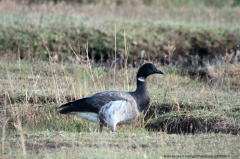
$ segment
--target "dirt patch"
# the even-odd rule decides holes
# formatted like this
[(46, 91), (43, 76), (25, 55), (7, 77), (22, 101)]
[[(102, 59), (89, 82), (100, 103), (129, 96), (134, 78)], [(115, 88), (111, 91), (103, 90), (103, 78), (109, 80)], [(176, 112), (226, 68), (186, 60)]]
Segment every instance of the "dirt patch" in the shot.
[(149, 118), (154, 112), (156, 108), (158, 113), (158, 114), (162, 114), (174, 111), (182, 110), (184, 111), (201, 110), (210, 110), (214, 109), (214, 106), (212, 105), (201, 105), (197, 106), (185, 104), (181, 104), (177, 105), (176, 103), (163, 103), (163, 104), (156, 106), (151, 106), (149, 109), (148, 113), (146, 114), (146, 118)]
[[(230, 133), (235, 135), (239, 134), (240, 130), (240, 125), (236, 124), (226, 121), (226, 118), (220, 115), (212, 115), (214, 114), (209, 112), (214, 109), (213, 105), (200, 106), (182, 105), (184, 104), (178, 105), (174, 104), (162, 104), (159, 106), (152, 106), (146, 116), (145, 119), (146, 122), (155, 111), (157, 118), (153, 119), (147, 124), (146, 129), (153, 131), (163, 131), (171, 134), (175, 133), (180, 134), (180, 133), (187, 134), (204, 133), (209, 132), (220, 133), (218, 132), (225, 133)], [(228, 115), (233, 118), (238, 118), (240, 115), (235, 115), (232, 113), (240, 113), (240, 108), (236, 107), (229, 110), (222, 110), (228, 112)], [(192, 111), (201, 110), (198, 115), (193, 115)]]
[[(7, 104), (24, 103), (26, 102), (26, 97), (25, 95), (11, 96), (8, 98), (8, 96), (4, 94), (0, 95), (0, 108), (1, 110), (1, 106)], [(57, 99), (55, 97), (49, 96), (41, 96), (40, 95), (36, 96), (30, 97), (28, 101), (27, 102), (31, 104), (40, 104), (53, 103), (57, 103)], [(69, 96), (65, 96), (61, 99), (65, 99), (68, 102), (76, 100), (73, 95), (67, 95)]]
[(179, 134), (184, 133), (182, 134), (187, 134), (204, 133), (209, 132), (220, 133), (218, 132), (230, 134), (229, 133), (236, 135), (240, 133), (240, 128), (237, 126), (232, 125), (224, 123), (224, 121), (219, 121), (219, 119), (211, 118), (206, 119), (202, 118), (194, 118), (192, 115), (191, 117), (187, 116), (175, 116), (175, 119), (170, 121), (169, 118), (161, 118), (154, 121), (152, 121), (145, 127), (149, 130), (156, 131), (161, 131), (159, 130), (166, 132), (170, 134)]
[[(10, 107), (10, 104), (14, 105), (15, 104), (26, 104), (26, 96), (22, 95), (14, 96), (9, 96), (9, 98), (3, 94), (4, 95), (0, 95), (0, 115), (7, 116), (7, 117), (11, 116), (12, 112), (12, 107)], [(41, 107), (47, 108), (43, 106), (46, 105), (53, 105), (53, 109), (51, 110), (58, 110), (59, 105), (55, 105), (57, 104), (57, 100), (55, 97), (49, 96), (41, 96), (37, 95), (39, 96), (33, 96), (28, 99), (27, 104), (31, 105), (31, 106), (30, 110), (35, 112), (41, 110), (45, 110)], [(61, 98), (62, 99), (61, 103), (68, 102), (76, 100), (73, 95), (69, 95)], [(6, 105), (7, 105), (7, 107), (3, 106)], [(33, 104), (34, 106), (34, 107), (32, 106)]]

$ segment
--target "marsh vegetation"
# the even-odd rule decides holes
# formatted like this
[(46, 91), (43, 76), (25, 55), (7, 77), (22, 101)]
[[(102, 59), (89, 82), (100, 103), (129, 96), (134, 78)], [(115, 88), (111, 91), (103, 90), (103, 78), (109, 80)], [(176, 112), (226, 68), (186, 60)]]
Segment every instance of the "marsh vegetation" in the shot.
[[(240, 53), (239, 7), (231, 4), (212, 5), (194, 2), (177, 4), (173, 3), (151, 4), (147, 5), (136, 0), (134, 6), (129, 3), (118, 5), (106, 1), (87, 4), (55, 3), (37, 3), (29, 4), (10, 1), (0, 1), (0, 50), (1, 56), (0, 65), (0, 132), (2, 137), (0, 149), (2, 158), (140, 158), (158, 158), (167, 155), (225, 155), (229, 158), (239, 158), (240, 104)], [(133, 125), (117, 127), (117, 133), (112, 133), (106, 128), (99, 134), (97, 125), (77, 117), (68, 115), (64, 116), (56, 114), (57, 109), (61, 104), (106, 90), (134, 91), (136, 87), (136, 73), (141, 64), (147, 61), (152, 62), (167, 74), (163, 76), (154, 75), (147, 79), (152, 101), (149, 106), (140, 116)]]

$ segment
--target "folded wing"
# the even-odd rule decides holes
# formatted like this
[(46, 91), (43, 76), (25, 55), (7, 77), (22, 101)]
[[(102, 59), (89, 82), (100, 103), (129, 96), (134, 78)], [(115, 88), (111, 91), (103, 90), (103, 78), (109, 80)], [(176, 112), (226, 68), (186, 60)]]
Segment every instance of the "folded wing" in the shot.
[(71, 102), (65, 104), (59, 107), (61, 110), (57, 113), (62, 114), (67, 114), (73, 112), (91, 112), (98, 113), (102, 106), (103, 106), (112, 101), (120, 100), (127, 101), (132, 100), (132, 96), (128, 93), (127, 92), (115, 91), (104, 91), (106, 92), (101, 92), (88, 97), (82, 98), (78, 100)]

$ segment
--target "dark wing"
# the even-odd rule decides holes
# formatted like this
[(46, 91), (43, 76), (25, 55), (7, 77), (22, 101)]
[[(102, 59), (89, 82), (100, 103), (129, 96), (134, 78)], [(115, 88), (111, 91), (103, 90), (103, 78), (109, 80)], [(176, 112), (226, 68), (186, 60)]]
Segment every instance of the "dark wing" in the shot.
[(67, 114), (71, 112), (93, 112), (98, 113), (98, 112), (101, 108), (103, 106), (108, 103), (112, 101), (121, 100), (127, 101), (132, 100), (132, 96), (129, 93), (120, 91), (107, 91), (103, 92), (97, 93), (91, 96), (80, 99), (73, 102), (70, 102), (63, 105), (58, 108), (64, 108), (57, 113), (63, 114)]
[(106, 104), (112, 101), (122, 100), (124, 101), (128, 101), (133, 99), (131, 95), (127, 92), (117, 91), (104, 91), (106, 92), (101, 92), (96, 94), (92, 96), (89, 96), (92, 98), (89, 98), (86, 100), (89, 104), (93, 105), (99, 109)]
[(57, 112), (60, 114), (67, 114), (71, 112), (94, 112), (98, 113), (99, 109), (90, 104), (86, 102), (87, 98), (83, 98), (72, 102), (67, 103), (59, 107), (60, 108), (64, 108)]

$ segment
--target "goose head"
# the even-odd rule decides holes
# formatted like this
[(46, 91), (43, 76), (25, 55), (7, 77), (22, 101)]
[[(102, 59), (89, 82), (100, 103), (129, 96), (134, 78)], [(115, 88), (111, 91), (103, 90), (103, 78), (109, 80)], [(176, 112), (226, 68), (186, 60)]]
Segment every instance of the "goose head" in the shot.
[(146, 78), (150, 75), (155, 74), (164, 74), (164, 72), (163, 72), (154, 65), (155, 64), (149, 63), (144, 63), (146, 64), (142, 65), (138, 71), (137, 75), (137, 79), (142, 82), (144, 82)]

